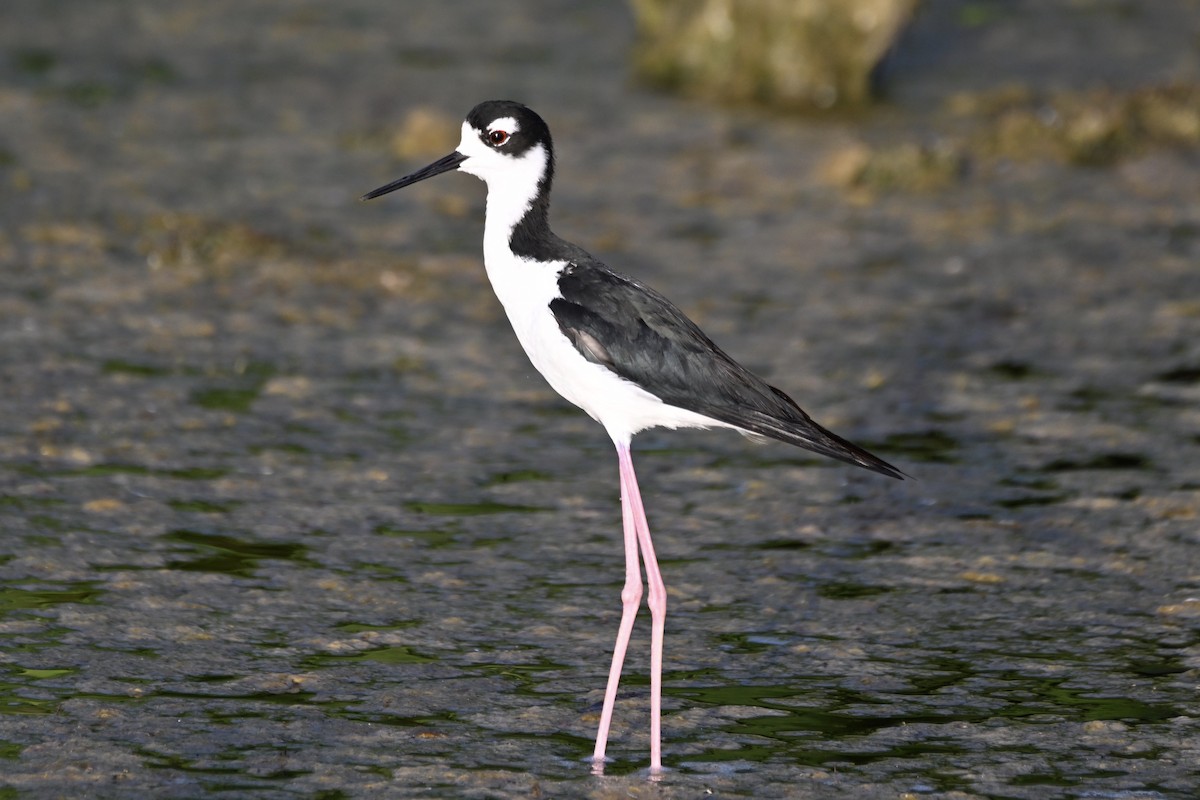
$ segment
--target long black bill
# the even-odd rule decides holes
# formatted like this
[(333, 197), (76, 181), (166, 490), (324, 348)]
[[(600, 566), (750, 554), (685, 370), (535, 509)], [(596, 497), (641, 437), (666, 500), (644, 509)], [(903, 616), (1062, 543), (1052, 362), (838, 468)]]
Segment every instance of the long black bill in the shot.
[(456, 168), (469, 157), (456, 151), (413, 173), (374, 190), (362, 196), (361, 200), (370, 200)]

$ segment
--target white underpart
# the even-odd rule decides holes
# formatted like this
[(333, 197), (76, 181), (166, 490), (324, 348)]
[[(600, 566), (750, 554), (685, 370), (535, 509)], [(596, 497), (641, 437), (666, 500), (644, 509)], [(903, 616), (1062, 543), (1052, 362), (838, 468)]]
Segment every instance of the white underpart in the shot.
[[(559, 394), (597, 420), (617, 443), (628, 443), (634, 433), (653, 427), (733, 427), (724, 423), (662, 402), (659, 398), (602, 366), (586, 360), (559, 328), (548, 304), (560, 296), (557, 280), (567, 262), (541, 262), (517, 256), (509, 249), (512, 230), (533, 204), (547, 161), (547, 152), (540, 144), (516, 158), (488, 147), (480, 138), (482, 133), (464, 122), (458, 152), (469, 157), (458, 169), (486, 181), (488, 188), (484, 240), (485, 269), (493, 288), (503, 306), (518, 339), (533, 364)], [(513, 130), (503, 126), (516, 121), (504, 118), (489, 125), (489, 129)]]

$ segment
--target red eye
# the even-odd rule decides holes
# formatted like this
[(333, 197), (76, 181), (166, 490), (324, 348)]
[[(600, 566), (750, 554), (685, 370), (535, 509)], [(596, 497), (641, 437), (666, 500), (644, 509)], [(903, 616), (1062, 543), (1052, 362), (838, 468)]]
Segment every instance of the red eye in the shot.
[(488, 139), (493, 146), (500, 146), (507, 142), (510, 134), (502, 130), (493, 130), (488, 135)]

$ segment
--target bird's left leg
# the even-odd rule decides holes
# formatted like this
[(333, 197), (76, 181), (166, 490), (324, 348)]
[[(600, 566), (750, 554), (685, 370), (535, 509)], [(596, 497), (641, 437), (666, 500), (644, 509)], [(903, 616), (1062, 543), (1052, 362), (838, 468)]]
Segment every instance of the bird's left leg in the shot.
[(627, 494), (641, 556), (645, 569), (648, 591), (647, 602), (652, 618), (651, 643), (651, 727), (650, 736), (651, 758), (651, 772), (661, 771), (661, 704), (662, 670), (666, 609), (666, 590), (657, 561), (628, 445), (617, 445), (623, 492)]
[[(598, 774), (603, 772), (606, 747), (622, 668), (636, 615), (643, 593), (638, 555), (637, 527), (632, 499), (637, 493), (636, 482), (631, 486), (627, 479), (624, 465), (620, 471), (626, 578), (621, 595), (622, 605), (622, 614), (613, 654), (592, 761), (592, 770)], [(628, 444), (617, 444), (619, 459), (628, 459)]]

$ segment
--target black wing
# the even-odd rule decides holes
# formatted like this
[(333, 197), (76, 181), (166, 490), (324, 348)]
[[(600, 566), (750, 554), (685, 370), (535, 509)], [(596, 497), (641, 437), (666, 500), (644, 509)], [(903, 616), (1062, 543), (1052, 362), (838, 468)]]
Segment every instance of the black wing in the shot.
[(585, 358), (604, 366), (670, 404), (749, 431), (793, 444), (891, 477), (903, 478), (898, 469), (816, 424), (789, 396), (763, 381), (720, 350), (690, 319), (659, 293), (611, 270), (593, 259), (578, 258), (564, 269), (557, 281), (561, 295), (549, 305), (561, 329)]

